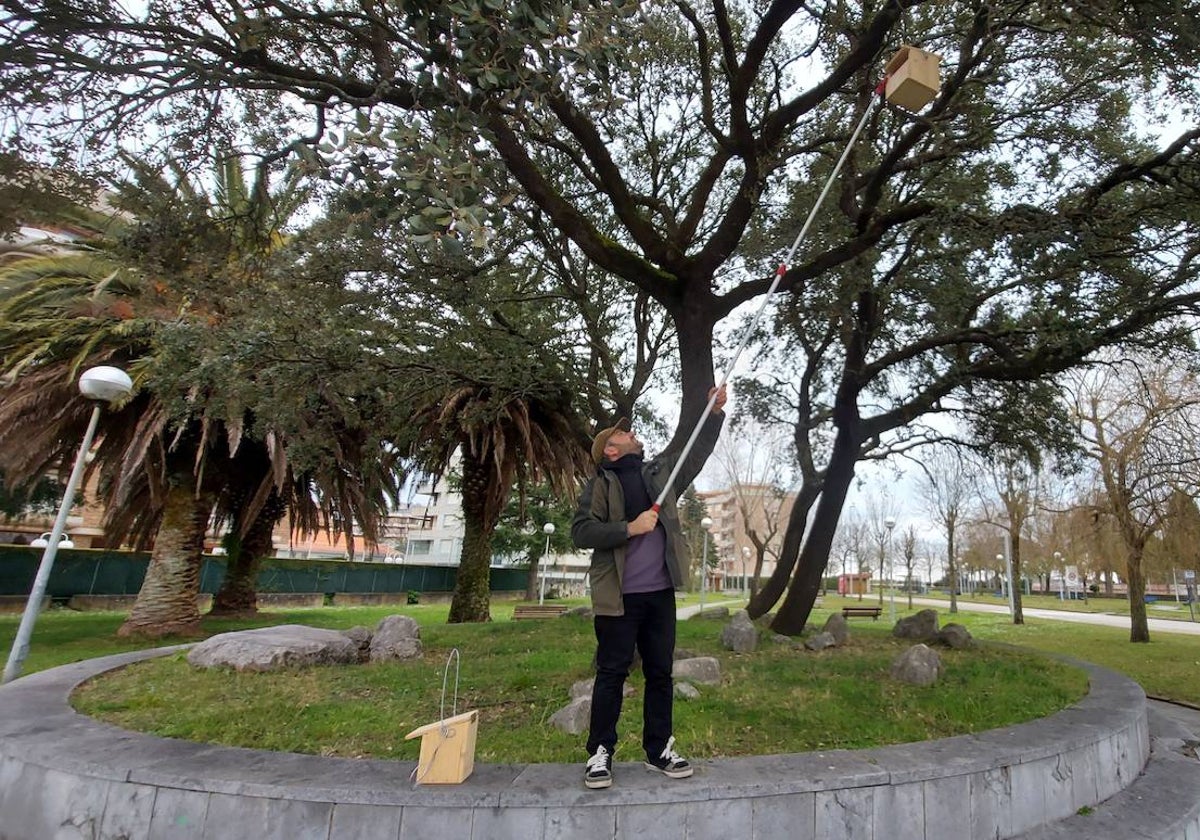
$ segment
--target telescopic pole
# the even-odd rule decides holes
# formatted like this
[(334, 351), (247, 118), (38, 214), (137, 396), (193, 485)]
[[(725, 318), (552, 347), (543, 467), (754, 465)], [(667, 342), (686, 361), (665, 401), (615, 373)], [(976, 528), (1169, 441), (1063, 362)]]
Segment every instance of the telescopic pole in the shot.
[[(726, 385), (728, 380), (773, 294), (778, 288), (794, 256), (809, 230), (817, 214), (867, 121), (881, 100), (877, 100), (865, 110), (794, 242), (776, 271), (774, 279), (753, 317), (745, 330), (730, 362), (702, 412), (652, 509), (658, 512), (670, 491), (708, 416), (711, 412), (720, 389)], [(883, 82), (875, 91), (882, 94)]]

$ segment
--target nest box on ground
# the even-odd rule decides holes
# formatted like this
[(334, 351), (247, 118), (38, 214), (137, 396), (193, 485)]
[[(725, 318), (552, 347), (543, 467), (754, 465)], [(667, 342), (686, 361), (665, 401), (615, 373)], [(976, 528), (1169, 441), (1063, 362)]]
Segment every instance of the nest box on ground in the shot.
[(886, 75), (885, 96), (888, 102), (915, 113), (932, 101), (940, 89), (939, 72), (940, 56), (909, 45), (903, 45), (888, 63), (885, 71)]
[(456, 784), (462, 782), (472, 773), (478, 725), (478, 710), (472, 710), (416, 729), (406, 735), (406, 739), (421, 737), (421, 746), (415, 780), (419, 784)]

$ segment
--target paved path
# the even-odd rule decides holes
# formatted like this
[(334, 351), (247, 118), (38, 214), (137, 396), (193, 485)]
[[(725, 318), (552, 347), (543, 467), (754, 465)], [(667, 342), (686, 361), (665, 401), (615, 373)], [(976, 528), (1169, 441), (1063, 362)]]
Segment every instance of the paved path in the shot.
[[(1126, 616), (1054, 610), (1024, 607), (1022, 611), (1025, 616), (1056, 620), (1129, 629), (1130, 619)], [(1151, 632), (1173, 633), (1191, 635), (1200, 635), (1200, 623), (1148, 618), (1148, 625)], [(1008, 614), (1008, 603), (998, 604), (976, 603), (958, 600), (958, 610), (967, 611)], [(949, 600), (913, 598), (914, 605), (931, 606), (948, 609)]]
[[(747, 599), (741, 598), (731, 600), (723, 597), (714, 598), (710, 596), (705, 601), (702, 608), (707, 609), (720, 606), (728, 607), (732, 611), (745, 605)], [(678, 607), (677, 612), (677, 619), (681, 620), (689, 618), (701, 611), (701, 605), (698, 603), (686, 606)]]

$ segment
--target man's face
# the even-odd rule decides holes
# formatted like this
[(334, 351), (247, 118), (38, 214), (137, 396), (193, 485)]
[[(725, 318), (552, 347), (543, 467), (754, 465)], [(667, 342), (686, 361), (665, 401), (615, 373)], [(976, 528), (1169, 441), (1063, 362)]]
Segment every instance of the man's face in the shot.
[(643, 446), (633, 431), (626, 431), (618, 430), (609, 437), (605, 449), (606, 455), (612, 460), (616, 460), (625, 455), (632, 453), (643, 454)]

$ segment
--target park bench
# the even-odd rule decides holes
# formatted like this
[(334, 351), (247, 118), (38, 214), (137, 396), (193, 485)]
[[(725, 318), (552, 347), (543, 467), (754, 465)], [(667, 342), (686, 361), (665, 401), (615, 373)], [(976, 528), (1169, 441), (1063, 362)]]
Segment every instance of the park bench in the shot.
[(513, 620), (525, 620), (554, 618), (562, 615), (567, 611), (567, 607), (563, 605), (519, 605), (514, 608)]
[(849, 618), (859, 616), (870, 616), (873, 620), (877, 620), (883, 609), (877, 606), (848, 606), (841, 609), (844, 618)]

